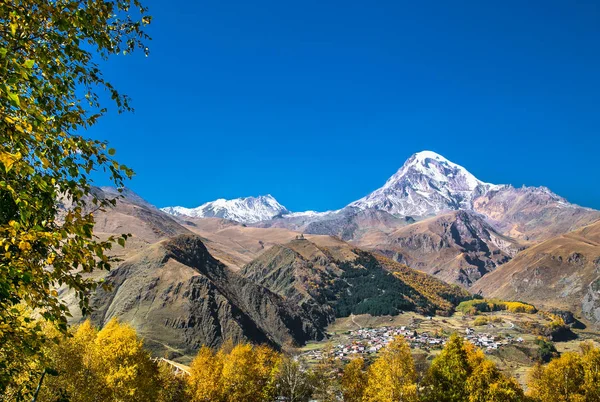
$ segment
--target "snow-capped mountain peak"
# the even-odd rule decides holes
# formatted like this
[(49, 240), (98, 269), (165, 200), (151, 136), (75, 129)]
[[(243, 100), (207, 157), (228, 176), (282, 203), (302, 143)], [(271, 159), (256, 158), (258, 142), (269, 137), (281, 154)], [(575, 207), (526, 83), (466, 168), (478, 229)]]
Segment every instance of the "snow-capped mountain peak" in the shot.
[(204, 217), (215, 217), (233, 220), (242, 223), (253, 223), (270, 219), (281, 214), (289, 213), (289, 211), (269, 194), (264, 196), (238, 198), (229, 200), (223, 199), (218, 199), (214, 201), (208, 202), (196, 208), (187, 208), (179, 206), (162, 208), (161, 210), (170, 214), (177, 216)]
[(463, 167), (432, 151), (423, 151), (412, 155), (396, 173), (388, 179), (384, 186), (363, 198), (350, 204), (352, 206), (364, 209), (369, 208), (384, 210), (395, 215), (403, 215), (424, 216), (433, 215), (443, 211), (463, 209), (472, 210), (472, 200), (494, 186), (481, 181)]
[(463, 191), (473, 191), (477, 186), (487, 184), (479, 180), (466, 169), (459, 165), (432, 151), (421, 151), (411, 156), (399, 170), (398, 172), (387, 181), (385, 186), (393, 186), (396, 181), (400, 180), (412, 171), (417, 172), (433, 179), (440, 183), (447, 182), (459, 189)]

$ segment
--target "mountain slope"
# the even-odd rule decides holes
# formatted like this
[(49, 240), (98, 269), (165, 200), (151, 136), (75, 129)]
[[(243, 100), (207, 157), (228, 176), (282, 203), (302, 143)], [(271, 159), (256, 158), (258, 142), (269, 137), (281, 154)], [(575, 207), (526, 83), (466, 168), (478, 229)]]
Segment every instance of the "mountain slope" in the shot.
[(115, 207), (108, 207), (103, 210), (96, 211), (94, 215), (95, 223), (94, 230), (95, 234), (116, 234), (129, 233), (134, 236), (129, 242), (140, 242), (151, 243), (180, 234), (190, 234), (191, 232), (185, 228), (174, 219), (147, 202), (129, 189), (125, 189), (123, 193), (118, 193), (115, 188), (110, 187), (92, 188), (93, 195), (100, 199), (113, 199), (118, 197)]
[(93, 321), (100, 325), (115, 317), (130, 323), (150, 344), (156, 351), (176, 349), (179, 354), (192, 354), (202, 345), (217, 347), (227, 338), (236, 341), (247, 340), (281, 346), (289, 344), (302, 344), (311, 339), (320, 339), (323, 335), (321, 330), (302, 309), (272, 292), (229, 270), (209, 254), (199, 237), (191, 235), (182, 235), (157, 243), (128, 259), (106, 277), (106, 282), (113, 288), (109, 291), (99, 290), (93, 297)]
[(600, 221), (569, 233), (544, 241), (521, 252), (511, 261), (503, 265), (477, 282), (472, 290), (491, 297), (497, 297), (508, 300), (523, 300), (545, 308), (560, 308), (583, 314), (592, 321), (600, 323)]
[(416, 311), (426, 314), (450, 314), (457, 303), (469, 297), (465, 291), (385, 258), (379, 257), (332, 238), (322, 237), (311, 237), (307, 239), (299, 239), (280, 246), (275, 246), (246, 266), (241, 272), (246, 277), (265, 286), (301, 306), (324, 325), (329, 323), (336, 317), (368, 313), (374, 315), (396, 314), (402, 311)]
[(284, 214), (289, 212), (285, 207), (280, 204), (270, 195), (264, 196), (239, 198), (230, 200), (220, 199), (207, 203), (195, 208), (186, 208), (178, 206), (162, 208), (162, 211), (178, 216), (201, 217), (212, 217), (228, 219), (242, 223), (252, 223), (270, 219), (278, 215)]
[(523, 248), (522, 244), (497, 232), (479, 215), (465, 211), (453, 211), (406, 226), (384, 236), (368, 237), (357, 243), (363, 247), (374, 249), (391, 258), (428, 273), (448, 282), (469, 286), (500, 265), (507, 262)]
[(260, 228), (244, 225), (233, 221), (217, 218), (198, 218), (176, 217), (177, 221), (187, 229), (203, 238), (204, 243), (213, 256), (234, 270), (238, 270), (275, 244), (285, 243), (295, 238), (300, 233), (281, 228)]

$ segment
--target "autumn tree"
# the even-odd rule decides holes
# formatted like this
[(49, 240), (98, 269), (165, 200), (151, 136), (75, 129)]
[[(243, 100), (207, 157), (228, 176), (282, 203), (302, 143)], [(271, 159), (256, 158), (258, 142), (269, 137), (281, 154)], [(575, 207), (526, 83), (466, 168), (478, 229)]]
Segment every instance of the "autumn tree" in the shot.
[(193, 402), (201, 402), (222, 401), (222, 391), (221, 378), (223, 366), (223, 354), (220, 353), (216, 354), (207, 346), (203, 346), (194, 359), (190, 367), (190, 376), (188, 384), (188, 392)]
[(466, 382), (472, 372), (472, 368), (469, 362), (469, 356), (466, 348), (465, 350), (463, 339), (454, 333), (448, 340), (443, 350), (433, 361), (424, 380), (426, 401), (455, 402), (462, 402), (468, 400), (468, 394), (466, 388)]
[[(80, 134), (108, 111), (102, 93), (106, 90), (119, 112), (131, 110), (129, 99), (118, 92), (103, 76), (98, 60), (140, 49), (146, 52), (144, 26), (151, 22), (147, 12), (138, 0), (101, 0), (93, 1), (71, 0), (44, 1), (38, 0), (13, 0), (0, 2), (0, 251), (0, 348), (13, 344), (23, 350), (37, 347), (37, 338), (28, 336), (28, 330), (13, 307), (23, 303), (65, 332), (68, 309), (55, 290), (59, 285), (73, 289), (83, 311), (87, 313), (89, 292), (97, 284), (83, 275), (95, 269), (109, 269), (112, 260), (105, 254), (115, 241), (123, 242), (126, 236), (101, 241), (93, 236), (94, 209), (110, 206), (115, 200), (97, 199), (91, 192), (92, 181), (88, 175), (94, 170), (104, 171), (117, 187), (122, 187), (124, 179), (132, 175), (132, 171), (113, 159), (114, 151), (104, 142), (87, 138)], [(0, 392), (6, 383), (6, 376), (0, 373)]]
[(462, 338), (454, 333), (449, 339), (441, 353), (434, 359), (425, 377), (424, 384), (424, 400), (434, 402), (513, 402), (523, 401), (525, 397), (522, 389), (514, 379), (506, 376), (498, 369), (494, 363), (486, 359), (482, 351), (469, 342), (465, 342)]
[(584, 380), (583, 391), (588, 401), (600, 401), (600, 349), (593, 346), (593, 344), (589, 342), (585, 342), (581, 344), (582, 360), (584, 371)]
[(79, 326), (71, 336), (57, 335), (62, 337), (61, 341), (49, 347), (45, 354), (48, 363), (58, 375), (46, 377), (39, 399), (41, 401), (68, 400), (72, 402), (113, 401), (141, 402), (151, 400), (160, 401), (161, 379), (157, 366), (143, 346), (134, 329), (126, 324), (122, 324), (113, 319), (99, 332), (88, 321)]
[(341, 384), (343, 399), (346, 402), (361, 402), (366, 388), (368, 378), (365, 369), (365, 362), (363, 358), (358, 357), (350, 360), (344, 368), (341, 380)]
[(59, 375), (52, 377), (48, 376), (45, 380), (39, 400), (59, 400), (63, 398), (74, 401), (91, 402), (99, 398), (109, 400), (110, 394), (102, 381), (102, 377), (98, 371), (97, 357), (98, 353), (95, 343), (98, 332), (88, 320), (71, 332), (69, 337), (63, 336), (57, 344), (51, 345), (44, 351), (43, 355)]
[(313, 367), (311, 373), (313, 388), (313, 398), (323, 402), (333, 402), (338, 401), (341, 394), (341, 391), (339, 381), (339, 376), (341, 372), (341, 362), (335, 358), (334, 350), (331, 344), (329, 344), (321, 350), (321, 357)]
[(190, 399), (186, 391), (186, 374), (177, 374), (173, 372), (173, 368), (168, 364), (164, 362), (158, 364), (159, 390), (156, 400), (159, 402), (188, 402)]
[(95, 364), (98, 372), (102, 376), (104, 385), (110, 394), (113, 400), (148, 401), (156, 398), (159, 383), (157, 366), (151, 359), (149, 352), (144, 349), (142, 340), (138, 338), (136, 332), (130, 325), (119, 323), (116, 319), (112, 319), (99, 331), (94, 343), (94, 347), (97, 352)]
[(0, 383), (2, 387), (0, 391), (0, 401), (10, 401), (31, 400), (33, 392), (32, 385), (39, 380), (41, 374), (49, 364), (48, 357), (39, 354), (40, 350), (46, 349), (56, 341), (58, 332), (53, 326), (47, 323), (43, 323), (33, 317), (30, 311), (20, 305), (14, 308), (20, 313), (13, 315), (21, 320), (20, 335), (27, 338), (21, 343), (10, 342), (0, 345)]
[(222, 371), (222, 384), (225, 401), (230, 402), (242, 401), (253, 402), (269, 401), (273, 399), (275, 388), (275, 368), (279, 358), (278, 354), (268, 347), (262, 346), (254, 347), (246, 342), (235, 346), (224, 361)]
[(368, 382), (364, 394), (364, 401), (369, 402), (397, 402), (414, 401), (418, 400), (416, 379), (417, 375), (409, 346), (406, 342), (403, 337), (398, 337), (379, 352), (379, 355), (373, 364), (369, 367), (368, 374)]
[(466, 384), (466, 388), (468, 395), (468, 402), (520, 402), (525, 400), (524, 392), (515, 379), (504, 375), (497, 367), (494, 363), (486, 359), (476, 366), (472, 374), (468, 379)]
[(256, 386), (260, 391), (260, 399), (254, 399), (259, 400), (269, 401), (273, 399), (276, 393), (277, 373), (280, 361), (282, 356), (266, 345), (260, 345), (254, 349), (254, 361), (253, 379), (256, 384)]
[(266, 346), (253, 346), (247, 343), (243, 343), (233, 346), (227, 341), (216, 354), (207, 347), (202, 347), (192, 363), (190, 369), (191, 376), (188, 380), (188, 393), (194, 402), (222, 401), (226, 402), (243, 401), (254, 402), (271, 401), (276, 393), (277, 368), (281, 357), (277, 352)]
[(289, 357), (284, 356), (279, 362), (276, 369), (276, 396), (284, 398), (289, 402), (307, 402), (312, 394), (313, 390), (311, 378), (307, 370), (303, 367), (299, 361)]
[(600, 349), (589, 342), (585, 342), (581, 345), (581, 353), (569, 352), (563, 354), (559, 357), (552, 360), (545, 367), (538, 363), (530, 372), (528, 385), (530, 398), (537, 401), (545, 401), (550, 400), (560, 402), (568, 402), (582, 401), (591, 402), (600, 401)]

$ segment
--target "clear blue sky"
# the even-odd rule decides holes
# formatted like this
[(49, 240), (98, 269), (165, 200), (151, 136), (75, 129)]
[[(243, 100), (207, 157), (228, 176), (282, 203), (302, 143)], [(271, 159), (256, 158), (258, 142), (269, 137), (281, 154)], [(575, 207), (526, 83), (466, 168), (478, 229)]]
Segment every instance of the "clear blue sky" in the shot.
[(153, 16), (151, 54), (114, 58), (106, 67), (106, 74), (118, 88), (132, 97), (136, 113), (128, 115), (111, 114), (90, 131), (88, 135), (108, 140), (121, 160), (138, 173), (128, 186), (157, 206), (177, 205), (194, 206), (215, 199), (270, 193), (292, 211), (337, 209), (381, 186), (414, 151), (433, 150), (462, 165), (485, 182), (545, 186), (579, 205), (600, 208), (600, 2), (596, 1), (343, 1), (219, 1), (145, 0)]

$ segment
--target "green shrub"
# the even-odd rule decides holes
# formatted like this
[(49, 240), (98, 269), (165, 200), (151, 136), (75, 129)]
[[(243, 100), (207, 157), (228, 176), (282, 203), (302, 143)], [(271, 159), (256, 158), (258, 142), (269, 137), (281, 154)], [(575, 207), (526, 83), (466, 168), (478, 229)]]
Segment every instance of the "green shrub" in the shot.
[(513, 301), (504, 301), (497, 299), (475, 299), (462, 302), (457, 306), (456, 310), (465, 314), (474, 315), (480, 313), (498, 311), (504, 311), (504, 310), (516, 313), (524, 313), (533, 314), (537, 312), (537, 309), (533, 305), (521, 302)]
[(559, 355), (557, 350), (554, 344), (540, 336), (535, 342), (538, 347), (537, 356), (538, 354), (538, 359), (542, 362), (547, 363), (553, 358)]

